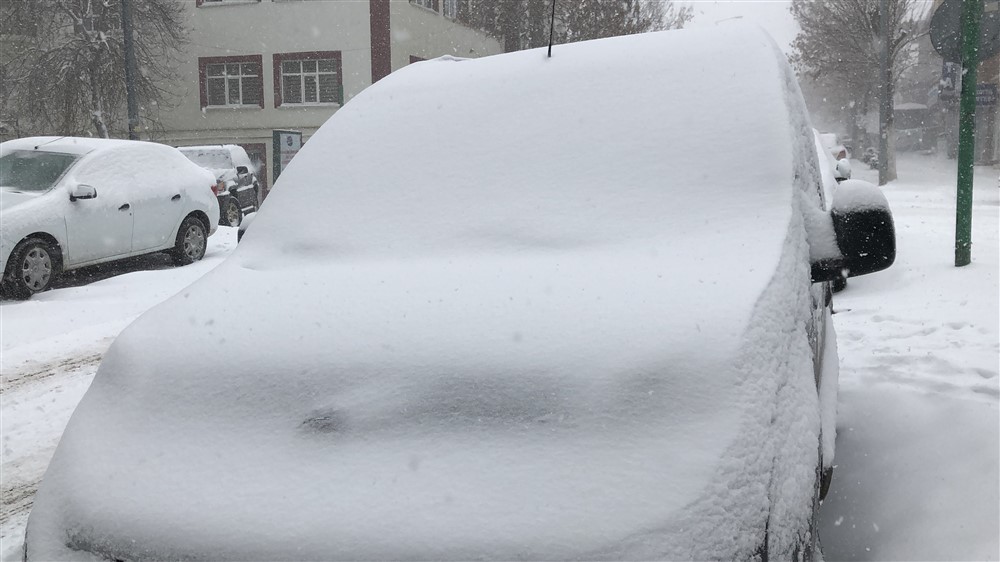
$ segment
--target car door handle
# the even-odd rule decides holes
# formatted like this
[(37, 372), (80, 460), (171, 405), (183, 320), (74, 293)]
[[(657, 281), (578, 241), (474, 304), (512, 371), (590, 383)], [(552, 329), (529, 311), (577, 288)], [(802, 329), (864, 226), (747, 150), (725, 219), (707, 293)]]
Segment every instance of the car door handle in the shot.
[(130, 204), (126, 203), (119, 207), (120, 212), (121, 211), (124, 211), (130, 209)]
[(170, 199), (173, 201), (177, 201), (181, 199), (181, 195), (180, 194), (176, 194)]

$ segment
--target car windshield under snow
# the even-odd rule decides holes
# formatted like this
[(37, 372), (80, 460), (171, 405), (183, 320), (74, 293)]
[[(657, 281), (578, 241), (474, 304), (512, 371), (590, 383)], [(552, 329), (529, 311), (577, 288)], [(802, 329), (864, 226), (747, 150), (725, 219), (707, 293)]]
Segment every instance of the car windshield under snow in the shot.
[(223, 170), (235, 168), (230, 154), (227, 150), (213, 149), (209, 150), (203, 149), (188, 149), (180, 148), (181, 152), (193, 162), (201, 167), (216, 170)]
[(41, 192), (51, 189), (78, 157), (77, 155), (29, 150), (18, 150), (3, 155), (0, 159), (0, 186), (18, 191)]

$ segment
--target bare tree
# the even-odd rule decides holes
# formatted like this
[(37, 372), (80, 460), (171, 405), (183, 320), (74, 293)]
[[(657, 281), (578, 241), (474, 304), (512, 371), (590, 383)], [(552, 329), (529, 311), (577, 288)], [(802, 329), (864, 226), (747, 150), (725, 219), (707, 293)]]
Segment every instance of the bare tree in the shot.
[[(555, 42), (560, 43), (679, 28), (691, 19), (693, 10), (688, 6), (680, 6), (669, 0), (557, 0), (556, 5), (556, 19)], [(463, 5), (462, 17), (465, 21), (502, 39), (506, 52), (543, 46), (548, 43), (552, 0), (471, 0)]]
[[(793, 51), (792, 60), (799, 72), (830, 87), (840, 90), (839, 94), (850, 98), (849, 111), (853, 122), (851, 131), (856, 130), (857, 112), (873, 106), (880, 86), (880, 53), (883, 37), (889, 37), (889, 63), (892, 78), (884, 86), (888, 99), (892, 101), (899, 79), (914, 59), (908, 46), (920, 36), (918, 0), (792, 0), (791, 11), (801, 30), (792, 44)], [(886, 135), (889, 142), (888, 154), (879, 155), (887, 161), (889, 179), (896, 178), (894, 124), (890, 110), (885, 130), (879, 132)], [(881, 8), (883, 4), (887, 7), (889, 24), (886, 34), (880, 28)]]
[[(0, 45), (8, 54), (0, 58), (3, 100), (3, 121), (17, 123), (27, 133), (43, 132), (67, 135), (95, 134), (100, 137), (119, 136), (127, 127), (124, 107), (126, 98), (121, 23), (121, 0), (3, 0), (0, 4)], [(176, 54), (186, 38), (182, 3), (175, 0), (132, 0), (137, 68), (136, 90), (140, 105), (141, 127), (155, 128), (160, 105), (169, 97), (163, 85), (175, 83)]]

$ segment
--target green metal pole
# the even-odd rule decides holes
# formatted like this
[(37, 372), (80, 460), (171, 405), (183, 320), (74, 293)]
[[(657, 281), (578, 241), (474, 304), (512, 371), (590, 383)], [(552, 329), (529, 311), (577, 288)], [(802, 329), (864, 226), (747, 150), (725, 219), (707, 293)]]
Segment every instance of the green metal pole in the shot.
[(892, 39), (890, 31), (889, 0), (881, 0), (879, 9), (880, 13), (880, 35), (881, 43), (879, 51), (879, 149), (878, 158), (879, 186), (884, 186), (890, 181), (889, 172), (889, 123), (893, 109), (891, 91), (892, 73), (890, 63), (890, 43)]
[(979, 39), (983, 0), (967, 0), (963, 2), (962, 23), (962, 61), (963, 69), (959, 124), (958, 173), (956, 220), (955, 266), (959, 267), (971, 264), (971, 237), (972, 203), (975, 148), (975, 117)]

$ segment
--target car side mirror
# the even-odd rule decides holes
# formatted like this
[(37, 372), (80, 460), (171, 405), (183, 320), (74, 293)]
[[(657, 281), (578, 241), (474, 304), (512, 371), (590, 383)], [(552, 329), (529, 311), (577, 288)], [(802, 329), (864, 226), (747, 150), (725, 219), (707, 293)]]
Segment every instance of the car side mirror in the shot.
[(881, 271), (891, 266), (895, 259), (896, 249), (894, 225), (889, 205), (879, 188), (872, 184), (861, 180), (846, 180), (838, 186), (830, 215), (836, 237), (836, 242), (841, 254), (840, 259), (825, 259), (811, 265), (813, 282), (831, 281), (841, 277), (853, 277)]
[(848, 159), (844, 158), (839, 160), (836, 165), (836, 180), (839, 182), (850, 179), (852, 174), (851, 165)]
[(237, 166), (236, 169), (238, 175), (244, 175), (249, 173), (249, 169), (245, 166)]
[(93, 186), (85, 184), (78, 184), (71, 189), (69, 197), (71, 202), (74, 202), (81, 199), (93, 199), (97, 197), (97, 190)]

